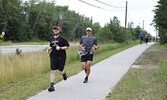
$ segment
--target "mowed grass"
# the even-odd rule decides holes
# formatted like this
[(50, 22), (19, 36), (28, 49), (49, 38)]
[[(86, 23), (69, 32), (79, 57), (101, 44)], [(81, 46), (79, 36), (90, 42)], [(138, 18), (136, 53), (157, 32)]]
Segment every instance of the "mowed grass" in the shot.
[(134, 65), (138, 65), (138, 68), (130, 68), (127, 73), (123, 76), (116, 86), (112, 88), (112, 92), (105, 98), (108, 100), (167, 100), (167, 55), (167, 48), (165, 49), (159, 49), (163, 47), (162, 46), (154, 45), (153, 46), (144, 52), (138, 59), (134, 64)]
[[(50, 79), (49, 80), (50, 72), (50, 67), (49, 55), (45, 52), (38, 52), (33, 53), (26, 53), (21, 55), (23, 56), (12, 55), (8, 55), (2, 56), (1, 54), (0, 60), (2, 61), (0, 65), (1, 72), (0, 73), (0, 99), (5, 100), (23, 100), (29, 97), (30, 96), (34, 95), (38, 92), (44, 89), (48, 88)], [(112, 55), (137, 44), (134, 42), (130, 44), (121, 44), (117, 43), (109, 44), (105, 44), (100, 45), (100, 48), (95, 55), (94, 58), (93, 64), (94, 64)], [(67, 50), (67, 59), (65, 69), (67, 73), (68, 77), (77, 73), (81, 71), (81, 66), (80, 59), (76, 51), (79, 47), (71, 47), (71, 48)], [(62, 80), (62, 76), (57, 72), (56, 73), (55, 83), (57, 83)]]

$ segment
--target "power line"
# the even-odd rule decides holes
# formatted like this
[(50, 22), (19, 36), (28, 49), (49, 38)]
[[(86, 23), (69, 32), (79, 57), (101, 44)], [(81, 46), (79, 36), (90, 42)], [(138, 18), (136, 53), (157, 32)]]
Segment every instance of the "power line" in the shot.
[(94, 7), (105, 10), (109, 11), (113, 11), (111, 10), (107, 10), (109, 9), (102, 8), (98, 6), (93, 5), (84, 1), (80, 0), (79, 1), (81, 2)]
[(116, 8), (124, 8), (126, 7), (121, 7), (110, 5), (101, 1), (97, 0), (94, 0), (105, 5)]

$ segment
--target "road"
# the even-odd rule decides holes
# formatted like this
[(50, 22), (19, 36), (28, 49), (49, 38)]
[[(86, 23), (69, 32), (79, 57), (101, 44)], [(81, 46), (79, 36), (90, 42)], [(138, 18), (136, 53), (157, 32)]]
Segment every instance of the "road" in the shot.
[[(48, 45), (14, 45), (10, 46), (0, 46), (0, 54), (4, 54), (2, 55), (8, 54), (15, 53), (17, 48), (20, 50), (22, 50), (22, 52), (28, 52), (41, 51), (50, 46)], [(70, 46), (75, 46), (78, 44), (70, 44)]]
[[(55, 90), (54, 92), (48, 92), (48, 90), (47, 89), (42, 91), (36, 95), (32, 97), (31, 97), (27, 100), (104, 100), (108, 94), (109, 93), (111, 92), (114, 87), (119, 81), (121, 78), (128, 70), (131, 66), (144, 51), (154, 44), (155, 43), (149, 43), (148, 45), (144, 44), (135, 46), (120, 52), (98, 63), (97, 63), (91, 67), (91, 71), (89, 79), (89, 82), (85, 84), (83, 81), (85, 76), (85, 72), (83, 71), (82, 71), (75, 75), (68, 78), (67, 81), (65, 81), (63, 80), (55, 85), (54, 84)], [(77, 66), (80, 67), (82, 66)]]

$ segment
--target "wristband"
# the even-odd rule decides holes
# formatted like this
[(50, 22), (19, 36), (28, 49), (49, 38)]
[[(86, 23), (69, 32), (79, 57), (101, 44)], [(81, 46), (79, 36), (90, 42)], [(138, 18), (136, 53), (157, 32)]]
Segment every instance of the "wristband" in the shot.
[(60, 49), (61, 50), (62, 50), (61, 46)]

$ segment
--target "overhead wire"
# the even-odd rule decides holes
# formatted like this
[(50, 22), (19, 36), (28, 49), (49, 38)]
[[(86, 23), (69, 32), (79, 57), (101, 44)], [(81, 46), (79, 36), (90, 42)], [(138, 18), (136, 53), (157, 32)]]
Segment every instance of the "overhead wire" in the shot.
[[(109, 10), (95, 5), (89, 3), (82, 0), (77, 0), (88, 5), (94, 7), (105, 10), (112, 11), (114, 10)], [(127, 8), (125, 7), (114, 6), (103, 2), (99, 0), (95, 0), (95, 1), (108, 6), (115, 8)], [(130, 17), (130, 19), (131, 19), (131, 18)]]
[(97, 0), (95, 0), (95, 1), (108, 6), (116, 8), (124, 8), (126, 7), (121, 7), (110, 5), (101, 1)]
[(112, 10), (106, 9), (92, 4), (86, 2), (82, 0), (79, 0), (79, 1), (88, 5), (91, 6), (101, 9), (109, 11), (113, 11)]

